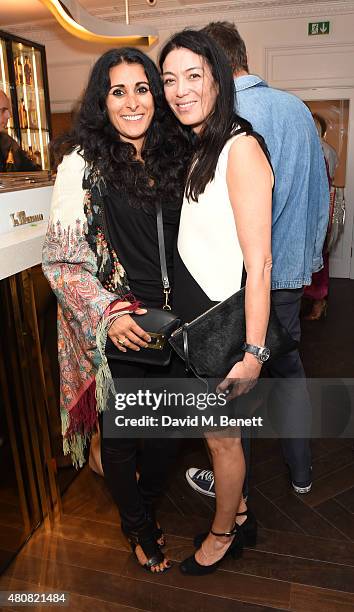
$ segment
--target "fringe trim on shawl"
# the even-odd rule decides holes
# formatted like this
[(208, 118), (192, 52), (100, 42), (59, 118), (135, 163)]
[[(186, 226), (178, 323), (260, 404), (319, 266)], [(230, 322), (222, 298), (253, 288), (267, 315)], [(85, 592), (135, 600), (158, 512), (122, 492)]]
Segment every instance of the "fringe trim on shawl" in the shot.
[(109, 392), (115, 395), (115, 390), (113, 381), (107, 359), (105, 353), (105, 348), (107, 340), (107, 334), (109, 327), (117, 316), (117, 313), (113, 313), (106, 317), (102, 318), (97, 328), (96, 338), (97, 346), (100, 358), (100, 364), (97, 371), (96, 378), (96, 408), (97, 414), (102, 412), (106, 409)]
[(105, 352), (108, 330), (113, 321), (118, 317), (133, 311), (139, 307), (139, 303), (136, 301), (128, 307), (123, 310), (114, 312), (107, 316), (103, 316), (97, 328), (96, 335), (96, 342), (99, 355), (99, 365), (95, 378), (80, 398), (77, 403), (70, 411), (66, 410), (61, 411), (62, 422), (63, 448), (64, 455), (71, 454), (72, 463), (77, 468), (82, 467), (85, 462), (84, 452), (87, 445), (91, 438), (93, 433), (97, 431), (97, 416), (107, 408), (108, 398), (110, 391), (114, 396), (116, 392)]
[(105, 348), (107, 340), (107, 334), (110, 326), (116, 318), (135, 311), (140, 305), (140, 301), (134, 300), (130, 305), (123, 310), (112, 312), (111, 314), (103, 316), (97, 328), (96, 337), (97, 348), (100, 356), (100, 364), (97, 371), (96, 378), (96, 406), (97, 414), (102, 412), (106, 409), (109, 392), (115, 395), (115, 389), (111, 373), (105, 353)]
[(69, 425), (66, 433), (66, 437), (69, 437), (81, 431), (84, 435), (93, 429), (97, 420), (95, 395), (96, 383), (95, 378), (93, 380), (74, 407), (69, 412), (70, 417), (69, 421)]
[(61, 411), (63, 440), (63, 449), (64, 455), (71, 454), (72, 463), (76, 468), (82, 467), (85, 461), (84, 452), (93, 432), (97, 430), (97, 424), (96, 401), (95, 397), (96, 383), (95, 378), (82, 395), (76, 405), (69, 411), (65, 409)]

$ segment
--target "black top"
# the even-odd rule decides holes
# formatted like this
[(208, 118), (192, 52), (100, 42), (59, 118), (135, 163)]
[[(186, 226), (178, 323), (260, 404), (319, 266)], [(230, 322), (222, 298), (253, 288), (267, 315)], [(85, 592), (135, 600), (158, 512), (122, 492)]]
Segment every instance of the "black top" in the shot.
[(41, 170), (41, 167), (32, 162), (14, 139), (9, 136), (6, 132), (0, 132), (0, 172), (7, 172), (6, 161), (11, 149), (14, 162), (13, 167), (13, 171), (18, 172), (36, 171)]
[(211, 300), (192, 276), (181, 258), (176, 244), (174, 256), (174, 276), (173, 299), (174, 309), (183, 322), (190, 322), (213, 306), (217, 303)]
[[(150, 210), (134, 207), (129, 204), (129, 196), (123, 191), (110, 185), (105, 196), (105, 215), (109, 234), (108, 238), (126, 272), (131, 290), (135, 297), (149, 307), (161, 307), (164, 303), (164, 299), (159, 254), (155, 206)], [(170, 287), (173, 283), (173, 253), (178, 229), (180, 210), (171, 210), (162, 204), (166, 258)]]

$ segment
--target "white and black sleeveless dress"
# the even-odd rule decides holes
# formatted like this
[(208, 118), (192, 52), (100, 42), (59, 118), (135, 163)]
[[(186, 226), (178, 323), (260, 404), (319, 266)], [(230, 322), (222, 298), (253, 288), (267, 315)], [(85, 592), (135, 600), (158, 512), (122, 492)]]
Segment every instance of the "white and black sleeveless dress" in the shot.
[(236, 139), (245, 136), (245, 132), (241, 132), (228, 140), (221, 152), (217, 165), (214, 178), (206, 187), (204, 193), (200, 195), (197, 202), (189, 201), (185, 195), (182, 207), (178, 238), (174, 260), (174, 309), (184, 322), (189, 322), (215, 304), (227, 298), (240, 289), (243, 269), (243, 257), (237, 234), (232, 206), (229, 197), (226, 178), (228, 158), (230, 147)]

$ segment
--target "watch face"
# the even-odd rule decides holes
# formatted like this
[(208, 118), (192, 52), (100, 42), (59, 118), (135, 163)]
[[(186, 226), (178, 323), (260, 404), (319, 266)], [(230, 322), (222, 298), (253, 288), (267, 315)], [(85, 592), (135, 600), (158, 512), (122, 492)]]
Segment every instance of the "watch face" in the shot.
[(270, 351), (268, 348), (264, 348), (259, 351), (259, 357), (260, 361), (265, 362), (270, 358)]

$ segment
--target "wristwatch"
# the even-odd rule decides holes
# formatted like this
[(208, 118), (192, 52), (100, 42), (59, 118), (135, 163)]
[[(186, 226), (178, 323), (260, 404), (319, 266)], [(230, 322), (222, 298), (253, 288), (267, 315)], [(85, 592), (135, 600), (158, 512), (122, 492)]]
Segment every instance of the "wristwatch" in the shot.
[(241, 348), (244, 351), (253, 354), (261, 364), (265, 363), (270, 357), (270, 348), (244, 343)]

